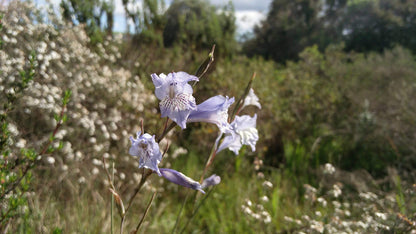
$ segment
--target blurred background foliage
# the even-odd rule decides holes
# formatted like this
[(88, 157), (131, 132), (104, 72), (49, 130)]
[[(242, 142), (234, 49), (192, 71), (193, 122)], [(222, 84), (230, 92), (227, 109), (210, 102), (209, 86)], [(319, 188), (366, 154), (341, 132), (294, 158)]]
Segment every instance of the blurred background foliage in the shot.
[[(100, 160), (103, 156), (115, 164), (116, 185), (127, 196), (132, 193), (131, 185), (138, 182), (137, 162), (126, 154), (129, 146), (128, 137), (139, 129), (139, 120), (144, 119), (145, 131), (159, 135), (162, 123), (156, 122), (159, 116), (150, 74), (175, 71), (194, 73), (215, 43), (215, 63), (194, 89), (197, 104), (217, 94), (239, 98), (254, 71), (256, 75), (253, 87), (262, 105), (261, 111), (249, 106), (242, 112), (251, 115), (258, 111), (257, 124), (260, 136), (256, 153), (246, 149), (236, 158), (230, 151), (218, 155), (211, 172), (222, 176), (222, 181), (187, 229), (208, 233), (261, 231), (265, 233), (311, 231), (312, 221), (302, 219), (303, 225), (289, 222), (287, 217), (301, 218), (305, 214), (325, 225), (326, 230), (348, 230), (335, 223), (333, 216), (356, 224), (351, 230), (377, 230), (376, 226), (359, 226), (357, 222), (365, 219), (363, 214), (400, 231), (408, 231), (413, 228), (399, 213), (409, 220), (415, 220), (414, 187), (416, 160), (416, 59), (416, 2), (411, 0), (272, 0), (267, 16), (243, 42), (237, 41), (234, 9), (231, 3), (222, 7), (214, 6), (202, 0), (174, 0), (167, 8), (163, 0), (122, 0), (127, 19), (133, 21), (133, 29), (123, 33), (114, 32), (114, 1), (96, 0), (61, 0), (61, 15), (49, 9), (47, 16), (27, 2), (12, 2), (3, 13), (4, 28), (1, 32), (0, 72), (2, 93), (9, 90), (31, 51), (35, 50), (38, 64), (33, 82), (7, 118), (17, 130), (11, 136), (11, 154), (18, 154), (20, 149), (16, 142), (24, 140), (26, 147), (37, 148), (48, 139), (53, 123), (51, 115), (59, 106), (60, 94), (69, 87), (74, 95), (68, 106), (68, 121), (61, 136), (63, 151), (53, 156), (53, 164), (46, 158), (34, 169), (32, 189), (27, 198), (28, 209), (10, 223), (9, 231), (30, 232), (66, 231), (85, 232), (109, 232), (109, 197)], [(197, 178), (218, 131), (215, 126), (196, 122), (183, 131), (176, 130), (167, 141), (173, 145), (162, 162)], [(152, 191), (159, 191), (159, 196), (150, 212), (148, 221), (144, 226), (145, 231), (171, 231), (187, 191), (153, 178), (141, 200), (148, 200)], [(328, 200), (351, 203), (351, 209), (343, 203), (342, 208), (354, 214), (337, 214), (337, 204), (325, 206), (310, 197), (303, 184), (310, 184), (318, 189), (314, 194)], [(324, 176), (322, 167), (327, 163), (334, 165), (338, 171), (331, 177)], [(343, 188), (343, 198), (326, 195), (339, 182)], [(138, 220), (146, 206), (137, 201), (134, 217)], [(273, 220), (267, 225), (257, 217), (266, 210)], [(380, 203), (363, 197), (370, 192), (380, 197)], [(376, 211), (389, 214), (387, 219), (375, 218)], [(242, 210), (241, 205), (252, 208), (252, 213)], [(380, 204), (391, 200), (390, 196), (394, 197), (391, 205)], [(184, 156), (174, 155), (185, 148)], [(262, 204), (262, 209), (246, 203)], [(193, 207), (185, 207), (190, 213)]]

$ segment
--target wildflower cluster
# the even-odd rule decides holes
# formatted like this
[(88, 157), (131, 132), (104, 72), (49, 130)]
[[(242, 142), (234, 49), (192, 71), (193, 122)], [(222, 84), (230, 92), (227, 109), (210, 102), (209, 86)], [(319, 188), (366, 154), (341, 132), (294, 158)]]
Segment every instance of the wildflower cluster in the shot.
[[(373, 188), (374, 193), (367, 187), (361, 187), (358, 185), (353, 185), (346, 181), (345, 178), (354, 178), (353, 183), (358, 183), (362, 178), (357, 174), (344, 172), (327, 163), (322, 167), (323, 176), (320, 187), (316, 188), (308, 184), (304, 184), (304, 196), (305, 200), (310, 206), (310, 212), (306, 212), (297, 218), (286, 216), (284, 218), (285, 224), (300, 233), (360, 233), (369, 232), (373, 233), (380, 232), (406, 232), (414, 231), (416, 227), (415, 222), (403, 213), (410, 213), (411, 207), (409, 210), (401, 209), (399, 197), (406, 197), (409, 199), (408, 204), (415, 200), (415, 188), (409, 189), (404, 193), (400, 193), (397, 195), (385, 193), (381, 190)], [(353, 193), (349, 191), (348, 196), (343, 191), (343, 183), (348, 183), (348, 186), (355, 186), (359, 193)], [(328, 181), (332, 181), (336, 177), (335, 181), (328, 183)]]
[[(252, 201), (251, 201), (247, 199), (243, 205), (241, 206), (243, 213), (247, 215), (256, 220), (258, 220), (262, 221), (266, 224), (270, 223), (271, 222), (271, 218), (270, 214), (266, 211), (264, 207), (261, 203), (256, 205), (253, 204)], [(269, 200), (264, 199), (264, 196), (262, 199), (263, 202), (267, 202)]]
[[(221, 95), (212, 97), (200, 104), (196, 105), (192, 86), (187, 82), (194, 81), (199, 81), (198, 77), (182, 72), (174, 72), (167, 75), (163, 74), (158, 75), (154, 74), (151, 75), (155, 90), (156, 97), (160, 100), (159, 106), (160, 106), (161, 117), (167, 117), (184, 130), (187, 123), (194, 122), (204, 122), (216, 124), (219, 129), (219, 136), (215, 145), (215, 154), (227, 148), (234, 152), (236, 156), (243, 145), (249, 145), (255, 152), (255, 145), (258, 139), (258, 133), (256, 127), (256, 120), (257, 116), (251, 117), (247, 115), (241, 116), (236, 116), (233, 122), (229, 123), (228, 109), (234, 102), (234, 98), (225, 97)], [(130, 155), (139, 157), (139, 167), (144, 167), (150, 169), (174, 183), (203, 192), (202, 185), (179, 172), (172, 169), (159, 169), (158, 166), (162, 158), (159, 148), (155, 140), (155, 135), (153, 137), (146, 133), (137, 132), (137, 139), (131, 138), (132, 145), (129, 151)], [(246, 95), (242, 106), (253, 105), (260, 107), (258, 100), (251, 88), (248, 96)], [(201, 182), (206, 186), (214, 183), (220, 179), (209, 182), (207, 181)], [(225, 136), (221, 144), (217, 147), (218, 142), (224, 134)]]
[[(133, 195), (129, 200), (126, 209), (120, 194), (118, 193), (108, 172), (110, 190), (113, 194), (117, 204), (122, 221), (121, 230), (123, 229), (124, 221), (128, 210), (134, 198), (149, 177), (153, 172), (173, 183), (181, 186), (199, 191), (204, 194), (207, 193), (203, 190), (219, 184), (221, 180), (220, 176), (214, 174), (204, 180), (208, 168), (211, 164), (216, 154), (225, 149), (229, 149), (237, 155), (243, 145), (249, 145), (254, 152), (255, 146), (259, 138), (256, 126), (257, 115), (251, 116), (247, 115), (237, 116), (243, 107), (249, 105), (261, 106), (251, 87), (252, 79), (235, 107), (232, 115), (229, 115), (229, 109), (235, 101), (235, 98), (226, 96), (219, 95), (212, 97), (201, 103), (197, 104), (193, 95), (193, 88), (189, 82), (197, 83), (202, 78), (183, 72), (173, 72), (168, 74), (150, 74), (155, 88), (155, 94), (159, 101), (161, 117), (167, 117), (160, 136), (152, 135), (143, 131), (143, 122), (142, 120), (141, 131), (137, 131), (136, 138), (130, 137), (131, 145), (128, 152), (132, 156), (138, 159), (138, 167), (146, 169), (142, 171), (141, 180)], [(163, 154), (159, 144), (166, 135), (177, 125), (183, 130), (190, 124), (196, 122), (204, 122), (214, 124), (218, 127), (218, 135), (199, 182), (191, 178), (179, 171), (171, 168), (158, 168), (161, 162), (168, 149), (167, 145)], [(208, 57), (213, 60), (213, 55), (215, 46)], [(211, 62), (204, 66), (210, 66)], [(268, 221), (271, 216), (267, 215)], [(150, 201), (148, 208), (152, 205)], [(263, 214), (268, 213), (263, 210)]]

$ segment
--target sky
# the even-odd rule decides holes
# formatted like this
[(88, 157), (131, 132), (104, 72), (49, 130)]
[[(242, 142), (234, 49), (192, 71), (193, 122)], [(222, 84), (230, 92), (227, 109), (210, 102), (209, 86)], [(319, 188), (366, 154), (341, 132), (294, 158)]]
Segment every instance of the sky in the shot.
[[(266, 17), (268, 10), (270, 4), (271, 4), (272, 0), (232, 0), (235, 10), (237, 29), (237, 34), (242, 34), (251, 31), (253, 27)], [(223, 5), (229, 1), (223, 0), (210, 0), (211, 4), (216, 5)]]
[[(268, 11), (268, 8), (272, 0), (232, 0), (235, 10), (236, 21), (237, 27), (237, 35), (241, 35), (245, 33), (249, 33), (255, 25), (260, 23), (261, 20), (265, 18)], [(119, 32), (124, 32), (126, 29), (126, 18), (124, 12), (125, 12), (122, 4), (122, 0), (114, 0), (115, 4), (115, 14), (114, 31)], [(228, 0), (207, 0), (212, 4), (218, 6), (222, 6), (228, 3)], [(45, 5), (47, 0), (33, 0), (39, 6)], [(58, 7), (60, 0), (48, 0)], [(166, 4), (167, 8), (172, 1), (172, 0), (165, 0)]]
[[(245, 33), (250, 32), (255, 25), (260, 23), (261, 20), (265, 18), (270, 4), (272, 0), (232, 0), (235, 10), (237, 29), (237, 34), (241, 35)], [(115, 7), (116, 5), (115, 14), (115, 20), (114, 31), (125, 31), (126, 27), (126, 21), (125, 17), (124, 10), (121, 0), (115, 0)], [(222, 6), (228, 3), (228, 0), (207, 0), (212, 4), (216, 6)], [(168, 7), (172, 0), (165, 0), (166, 4), (166, 7)]]

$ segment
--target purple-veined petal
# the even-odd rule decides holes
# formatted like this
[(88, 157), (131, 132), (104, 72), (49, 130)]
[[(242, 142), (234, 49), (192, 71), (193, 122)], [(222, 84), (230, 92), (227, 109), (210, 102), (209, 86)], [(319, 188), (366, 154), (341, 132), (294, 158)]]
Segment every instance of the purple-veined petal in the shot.
[(154, 171), (160, 176), (161, 176), (158, 166), (162, 158), (162, 155), (160, 151), (158, 143), (155, 140), (155, 136), (152, 136), (146, 133), (141, 136), (141, 132), (137, 132), (137, 138), (130, 137), (132, 144), (129, 150), (129, 154), (133, 156), (139, 157), (139, 168), (145, 167)]
[(187, 83), (187, 82), (192, 81), (199, 81), (199, 78), (193, 75), (189, 75), (188, 73), (181, 71), (175, 73), (171, 73), (169, 74), (173, 74), (175, 79), (179, 81)]
[(234, 102), (234, 98), (225, 97), (220, 95), (209, 98), (205, 101), (197, 106), (196, 110), (191, 111), (187, 121), (190, 122), (205, 122), (212, 123), (216, 124), (219, 128), (221, 132), (225, 132), (226, 130), (230, 128), (228, 121), (228, 109)]
[(189, 115), (189, 111), (186, 110), (182, 111), (174, 111), (167, 109), (163, 108), (163, 110), (161, 107), (162, 113), (161, 111), (162, 115), (160, 116), (164, 117), (169, 116), (170, 119), (175, 122), (183, 129), (187, 128), (186, 127), (186, 122)]
[(172, 169), (164, 168), (160, 168), (161, 175), (167, 179), (168, 180), (176, 184), (199, 191), (205, 194), (205, 193), (202, 189), (202, 187), (200, 183), (186, 176), (182, 173)]
[(221, 177), (216, 175), (217, 174), (214, 174), (204, 180), (202, 183), (202, 188), (205, 188), (210, 186), (214, 186), (220, 183), (221, 181)]
[(159, 75), (158, 75), (154, 73), (152, 74), (151, 75), (152, 81), (155, 86), (155, 87), (159, 87), (163, 85), (163, 84), (166, 79), (166, 75), (162, 73)]
[(186, 121), (191, 111), (196, 109), (195, 99), (192, 95), (193, 91), (192, 87), (186, 82), (193, 81), (198, 81), (197, 77), (190, 75), (184, 72), (179, 72), (175, 73), (169, 73), (168, 75), (160, 74), (159, 76), (155, 74), (150, 75), (155, 86), (155, 94), (160, 101), (159, 105), (160, 107), (162, 117), (169, 117), (175, 122), (182, 128), (186, 128)]

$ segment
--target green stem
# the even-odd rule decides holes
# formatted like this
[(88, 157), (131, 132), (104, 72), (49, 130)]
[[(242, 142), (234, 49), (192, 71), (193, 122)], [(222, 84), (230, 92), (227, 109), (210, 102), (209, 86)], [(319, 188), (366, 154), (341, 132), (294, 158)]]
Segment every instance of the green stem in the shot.
[(161, 136), (157, 138), (157, 142), (159, 143), (172, 129), (176, 126), (176, 123), (174, 122), (172, 122), (169, 126), (164, 128), (164, 130), (161, 135)]
[(141, 181), (140, 182), (138, 186), (135, 190), (134, 193), (129, 200), (128, 206), (127, 207), (125, 211), (125, 215), (127, 213), (132, 204), (135, 197), (138, 193), (146, 181), (147, 179), (152, 173), (150, 170), (147, 174), (145, 171), (142, 175)]
[(209, 166), (211, 165), (216, 155), (217, 145), (215, 142), (213, 146), (212, 146), (210, 154), (205, 165), (205, 167), (202, 174), (200, 179), (200, 183), (202, 183)]
[(208, 192), (201, 201), (196, 208), (189, 219), (188, 218), (187, 222), (183, 228), (180, 232), (180, 234), (184, 232), (189, 224), (196, 214), (201, 206), (206, 200), (210, 195), (212, 193), (213, 189), (209, 190)]
[(147, 206), (145, 211), (139, 223), (136, 228), (135, 232), (133, 233), (137, 233), (143, 222), (145, 217), (146, 217), (147, 214), (153, 201), (155, 196), (157, 193), (158, 192), (154, 192), (148, 204), (148, 206)]
[(247, 96), (252, 86), (252, 82), (253, 82), (256, 76), (256, 72), (255, 74), (254, 72), (249, 82), (246, 87), (244, 92), (242, 96), (238, 99), (234, 108), (231, 115), (229, 117), (229, 122), (233, 122), (231, 121), (233, 120), (235, 115), (239, 112), (241, 106), (243, 105), (245, 97)]
[(180, 217), (184, 207), (188, 199), (189, 195), (189, 191), (188, 191), (185, 198), (183, 203), (182, 204), (181, 208), (177, 216), (177, 218), (174, 226), (171, 233), (173, 234), (175, 231), (179, 223)]
[[(113, 234), (113, 217), (114, 201), (114, 197), (112, 193), (111, 195), (111, 208), (110, 212), (111, 222), (111, 234)], [(114, 162), (112, 165), (112, 177), (111, 179), (113, 184), (114, 180)], [(105, 167), (105, 164), (104, 165)]]

